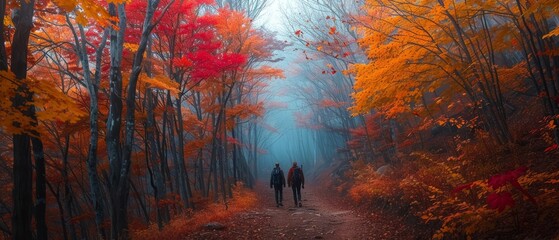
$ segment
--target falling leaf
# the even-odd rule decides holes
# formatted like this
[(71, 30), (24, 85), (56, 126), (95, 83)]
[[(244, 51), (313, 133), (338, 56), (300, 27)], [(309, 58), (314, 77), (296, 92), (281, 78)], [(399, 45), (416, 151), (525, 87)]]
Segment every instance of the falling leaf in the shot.
[(335, 26), (331, 27), (330, 27), (329, 31), (330, 29), (329, 34), (332, 35), (336, 34), (336, 30), (337, 30)]
[(549, 152), (556, 150), (559, 148), (559, 145), (558, 144), (554, 144), (550, 146), (545, 149), (544, 152), (548, 153)]

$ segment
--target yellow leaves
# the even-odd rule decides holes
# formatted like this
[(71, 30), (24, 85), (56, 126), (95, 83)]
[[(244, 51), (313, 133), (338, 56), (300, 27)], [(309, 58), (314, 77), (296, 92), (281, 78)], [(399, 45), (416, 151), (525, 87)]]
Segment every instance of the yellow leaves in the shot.
[[(86, 114), (69, 96), (61, 92), (52, 82), (45, 80), (35, 79), (31, 77), (23, 80), (16, 79), (12, 73), (2, 71), (0, 74), (0, 91), (2, 98), (0, 101), (0, 127), (9, 133), (24, 133), (32, 134), (38, 130), (33, 125), (33, 120), (22, 113), (22, 109), (17, 109), (12, 106), (12, 98), (19, 92), (18, 87), (24, 82), (33, 94), (33, 102), (28, 103), (25, 107), (33, 106), (36, 110), (36, 116), (39, 121), (58, 121), (74, 123), (83, 118)], [(14, 126), (13, 122), (18, 123)]]
[(111, 18), (109, 14), (105, 8), (97, 2), (93, 0), (53, 0), (53, 3), (58, 7), (65, 12), (69, 13), (74, 12), (75, 14), (75, 22), (83, 26), (87, 25), (89, 20), (92, 20), (104, 27), (110, 24), (110, 21), (116, 19)]
[(139, 45), (138, 44), (130, 43), (125, 43), (124, 42), (123, 47), (131, 52), (137, 52), (137, 51), (139, 47)]
[[(13, 73), (4, 71), (0, 71), (0, 128), (8, 133), (21, 133), (26, 131), (26, 129), (30, 129), (32, 122), (30, 118), (24, 116), (20, 109), (17, 109), (12, 106), (12, 98), (16, 95), (17, 91), (20, 81), (16, 79)], [(19, 123), (19, 126), (14, 126), (14, 122)]]
[(548, 124), (547, 123), (547, 128), (549, 129), (553, 129), (557, 128), (556, 123), (555, 125), (555, 120), (550, 120)]
[[(462, 19), (470, 19), (474, 11), (467, 13), (466, 9), (472, 8), (465, 4), (447, 0), (438, 2), (428, 1), (406, 1), (394, 2), (386, 0), (376, 1), (369, 0), (364, 6), (369, 18), (366, 25), (360, 28), (362, 36), (359, 40), (359, 44), (366, 49), (369, 62), (358, 65), (354, 68), (355, 74), (355, 84), (354, 105), (351, 109), (353, 114), (366, 113), (372, 109), (393, 115), (408, 111), (411, 103), (423, 102), (424, 93), (439, 90), (446, 92), (436, 94), (440, 96), (459, 89), (455, 88), (456, 73), (463, 70), (469, 74), (475, 66), (468, 68), (471, 63), (466, 64), (456, 57), (463, 54), (460, 49), (452, 30), (453, 26), (448, 15), (452, 14), (459, 24), (464, 24)], [(503, 28), (498, 31), (502, 39), (509, 39), (510, 28)], [(523, 74), (516, 75), (512, 73), (521, 73), (520, 69), (509, 69), (510, 76), (517, 76), (519, 80)], [(442, 104), (443, 98), (435, 99), (435, 104)], [(483, 4), (495, 5), (490, 1), (483, 1)], [(442, 90), (439, 86), (446, 86)]]
[(84, 15), (80, 13), (79, 13), (75, 15), (77, 16), (76, 17), (75, 19), (76, 23), (80, 24), (80, 25), (84, 26), (88, 24), (88, 21)]
[(38, 79), (36, 80), (32, 79), (30, 89), (34, 94), (34, 104), (37, 109), (37, 116), (39, 120), (48, 121), (58, 121), (74, 123), (79, 121), (81, 118), (85, 117), (87, 113), (79, 106), (76, 103), (71, 97), (62, 92), (50, 81), (43, 79)]
[(176, 82), (163, 75), (158, 75), (154, 77), (150, 77), (145, 74), (146, 73), (141, 73), (139, 79), (139, 83), (141, 83), (148, 84), (150, 88), (156, 88), (164, 90), (169, 90), (174, 94), (178, 94), (180, 90), (179, 89), (179, 84)]
[(77, 2), (73, 0), (53, 0), (53, 3), (63, 10), (67, 12), (69, 12), (73, 11), (76, 7), (77, 6)]
[(5, 15), (7, 16), (4, 16), (3, 22), (5, 26), (12, 26), (14, 25), (10, 16), (9, 15)]

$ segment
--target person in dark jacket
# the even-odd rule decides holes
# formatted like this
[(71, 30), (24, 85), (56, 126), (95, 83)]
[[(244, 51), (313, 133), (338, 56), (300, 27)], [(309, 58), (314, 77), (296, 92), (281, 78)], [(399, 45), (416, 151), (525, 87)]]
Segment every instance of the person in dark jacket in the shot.
[(302, 207), (301, 188), (305, 189), (304, 188), (304, 175), (302, 169), (297, 166), (297, 162), (293, 162), (293, 166), (290, 169), (288, 173), (288, 186), (292, 188), (294, 200), (295, 202), (295, 207)]
[(275, 163), (275, 167), (272, 171), (270, 182), (270, 188), (274, 188), (275, 191), (276, 207), (283, 206), (282, 202), (283, 198), (283, 188), (285, 187), (286, 183), (283, 170), (279, 167), (279, 163)]

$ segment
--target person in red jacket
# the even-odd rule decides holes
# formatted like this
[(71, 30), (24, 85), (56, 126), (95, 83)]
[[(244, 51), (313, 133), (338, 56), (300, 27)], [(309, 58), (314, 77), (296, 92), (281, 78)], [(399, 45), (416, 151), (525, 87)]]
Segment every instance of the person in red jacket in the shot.
[(297, 162), (293, 162), (293, 166), (290, 169), (288, 173), (288, 186), (292, 188), (294, 200), (295, 202), (295, 207), (302, 207), (301, 190), (302, 187), (304, 190), (304, 175), (302, 169), (297, 166)]

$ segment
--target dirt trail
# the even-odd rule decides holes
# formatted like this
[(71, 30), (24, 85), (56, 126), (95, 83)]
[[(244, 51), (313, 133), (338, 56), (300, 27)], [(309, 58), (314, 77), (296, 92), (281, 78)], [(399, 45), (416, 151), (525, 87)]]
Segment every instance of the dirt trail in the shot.
[(303, 207), (294, 207), (292, 192), (290, 188), (284, 189), (284, 207), (276, 207), (272, 189), (266, 188), (262, 182), (255, 189), (259, 196), (258, 205), (250, 211), (241, 213), (223, 223), (226, 229), (220, 230), (210, 230), (204, 229), (190, 235), (185, 239), (383, 239), (379, 236), (373, 237), (371, 233), (373, 230), (368, 222), (357, 212), (319, 190), (313, 188), (313, 184), (307, 184), (306, 189), (302, 189)]

